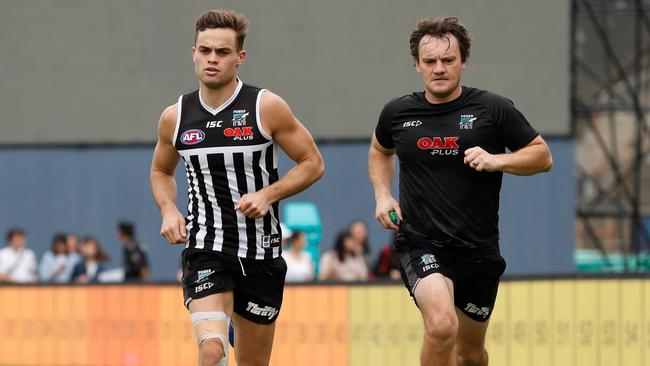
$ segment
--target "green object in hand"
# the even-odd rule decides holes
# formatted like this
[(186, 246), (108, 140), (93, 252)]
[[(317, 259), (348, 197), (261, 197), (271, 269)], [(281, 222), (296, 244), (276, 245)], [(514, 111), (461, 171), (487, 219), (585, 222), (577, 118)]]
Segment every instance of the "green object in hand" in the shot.
[(395, 225), (399, 225), (399, 220), (395, 211), (389, 211), (389, 215), (391, 219), (391, 220)]

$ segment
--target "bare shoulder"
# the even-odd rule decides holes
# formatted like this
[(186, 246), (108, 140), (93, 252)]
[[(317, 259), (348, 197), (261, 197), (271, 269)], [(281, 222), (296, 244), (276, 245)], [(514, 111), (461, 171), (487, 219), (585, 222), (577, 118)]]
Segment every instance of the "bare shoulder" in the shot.
[(178, 108), (178, 103), (169, 106), (164, 109), (161, 115), (160, 120), (160, 124), (163, 125), (171, 124), (175, 126), (177, 120)]
[(273, 112), (276, 110), (285, 108), (290, 110), (289, 106), (283, 98), (276, 94), (268, 90), (266, 90), (261, 97), (260, 103), (260, 107), (262, 111), (269, 111)]
[(159, 126), (158, 124), (159, 134), (159, 138), (164, 139), (170, 141), (175, 130), (177, 120), (178, 112), (178, 104), (176, 103), (169, 106), (164, 109), (159, 120)]
[(265, 91), (262, 95), (260, 102), (260, 113), (264, 129), (272, 135), (278, 130), (288, 128), (295, 125), (297, 121), (288, 103), (282, 98), (276, 94), (270, 91)]

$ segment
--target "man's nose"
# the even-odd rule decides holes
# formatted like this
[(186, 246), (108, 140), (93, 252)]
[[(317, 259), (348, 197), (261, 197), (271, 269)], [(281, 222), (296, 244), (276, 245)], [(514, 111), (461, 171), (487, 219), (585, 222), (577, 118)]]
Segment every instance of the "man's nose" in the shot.
[(441, 74), (445, 72), (445, 70), (443, 66), (442, 62), (435, 62), (433, 70), (433, 72), (437, 74)]
[(210, 63), (217, 63), (218, 61), (217, 53), (216, 51), (212, 51), (208, 56), (207, 61)]

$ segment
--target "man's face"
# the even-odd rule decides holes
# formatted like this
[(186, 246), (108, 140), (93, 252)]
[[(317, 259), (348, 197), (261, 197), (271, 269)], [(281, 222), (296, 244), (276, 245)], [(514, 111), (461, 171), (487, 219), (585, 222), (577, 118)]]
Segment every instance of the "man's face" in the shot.
[(461, 75), (467, 64), (461, 61), (461, 55), (457, 39), (450, 33), (445, 37), (433, 37), (426, 34), (421, 40), (419, 46), (419, 59), (415, 60), (416, 69), (423, 79), (427, 92), (435, 99), (440, 102), (450, 101), (454, 93), (459, 91)]
[(14, 234), (11, 238), (9, 242), (9, 245), (13, 248), (17, 250), (22, 248), (25, 247), (26, 243), (26, 239), (25, 235), (19, 234)]
[(236, 33), (233, 29), (227, 28), (209, 28), (198, 33), (196, 44), (192, 50), (193, 59), (195, 66), (195, 74), (202, 84), (210, 88), (217, 88), (226, 85), (236, 77), (238, 66), (244, 62), (246, 54), (245, 50), (237, 51)]

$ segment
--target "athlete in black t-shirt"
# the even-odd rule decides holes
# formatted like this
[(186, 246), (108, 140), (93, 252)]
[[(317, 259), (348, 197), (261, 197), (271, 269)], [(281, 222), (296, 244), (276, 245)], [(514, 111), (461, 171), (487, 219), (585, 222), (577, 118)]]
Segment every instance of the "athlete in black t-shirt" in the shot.
[[(454, 18), (425, 18), (419, 22), (410, 39), (411, 51), (416, 69), (424, 81), (425, 90), (391, 100), (382, 110), (372, 141), (369, 156), (369, 172), (375, 191), (377, 220), (386, 228), (399, 231), (394, 244), (398, 253), (402, 278), (423, 315), (425, 334), (421, 357), (421, 365), (487, 365), (488, 358), (484, 343), (488, 320), (495, 302), (499, 279), (505, 268), (505, 262), (499, 253), (498, 212), (502, 174), (530, 175), (549, 170), (552, 165), (551, 155), (545, 142), (509, 100), (484, 90), (461, 86), (460, 79), (469, 57), (470, 40), (467, 30)], [(399, 204), (391, 195), (391, 183), (394, 171), (394, 154), (398, 155), (400, 169)], [(391, 220), (389, 211), (394, 211), (399, 219), (398, 224)]]
[[(151, 181), (153, 194), (162, 216), (161, 234), (172, 244), (187, 244), (183, 254), (183, 292), (198, 341), (200, 365), (227, 365), (228, 329), (232, 318), (235, 329), (235, 354), (238, 365), (269, 365), (276, 321), (282, 303), (286, 264), (280, 255), (280, 230), (277, 201), (306, 189), (321, 176), (324, 168), (322, 158), (309, 132), (295, 117), (285, 101), (271, 92), (243, 83), (237, 76), (238, 67), (245, 61), (246, 53), (242, 48), (249, 22), (243, 16), (227, 10), (210, 10), (197, 18), (195, 44), (192, 50), (199, 90), (180, 97), (179, 102), (165, 109), (159, 121), (159, 137), (151, 166)], [(175, 168), (182, 156), (185, 163), (189, 197), (188, 216), (183, 217), (176, 206)], [(282, 177), (277, 175), (277, 147), (281, 148), (297, 164)]]

